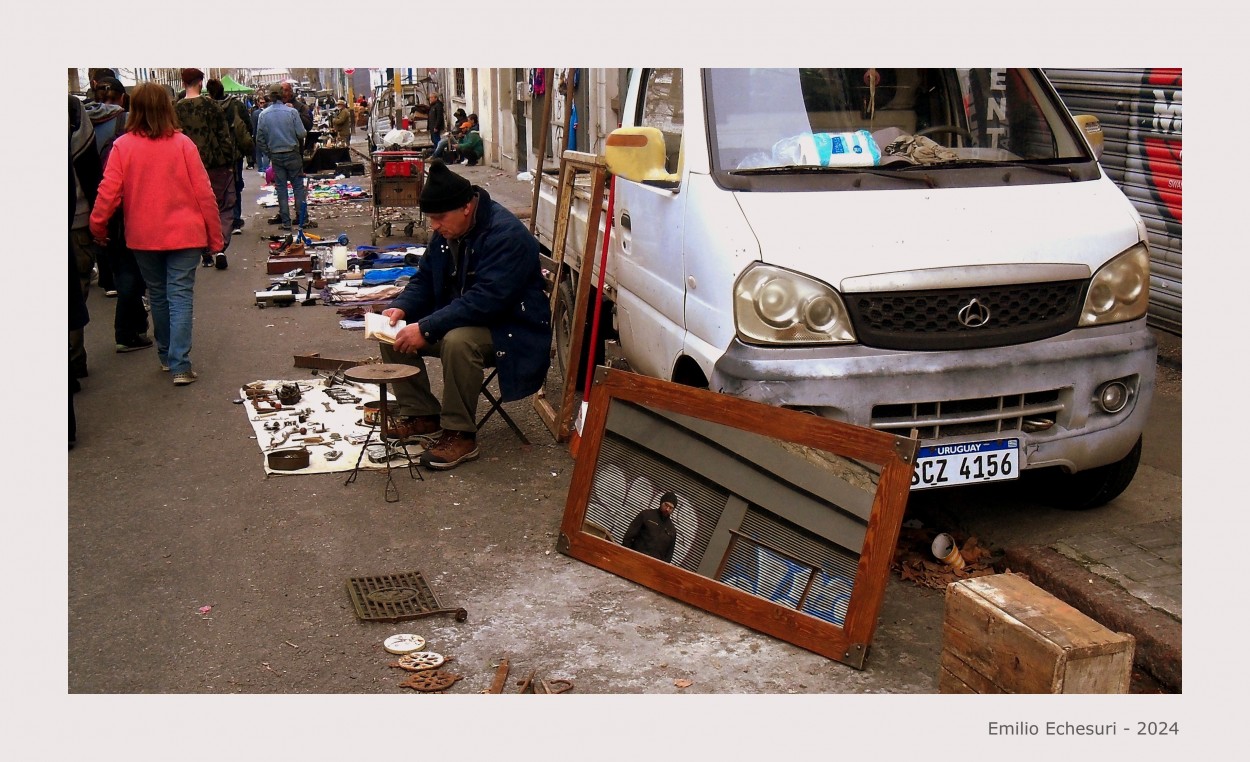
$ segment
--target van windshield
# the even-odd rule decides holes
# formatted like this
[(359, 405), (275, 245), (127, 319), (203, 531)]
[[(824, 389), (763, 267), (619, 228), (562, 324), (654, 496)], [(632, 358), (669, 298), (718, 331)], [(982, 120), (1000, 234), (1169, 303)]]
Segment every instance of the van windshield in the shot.
[(961, 69), (844, 68), (830, 69), (802, 68), (794, 69), (743, 68), (706, 71), (709, 134), (714, 171), (735, 174), (810, 172), (812, 167), (904, 169), (919, 167), (937, 170), (1008, 164), (1042, 166), (1073, 161), (1092, 161), (1092, 157), (1063, 106), (1033, 70), (1005, 68)]

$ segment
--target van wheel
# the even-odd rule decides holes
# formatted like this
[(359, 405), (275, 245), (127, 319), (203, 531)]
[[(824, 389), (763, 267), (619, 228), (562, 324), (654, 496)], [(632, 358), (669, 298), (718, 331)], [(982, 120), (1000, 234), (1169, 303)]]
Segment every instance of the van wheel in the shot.
[(557, 286), (556, 312), (554, 316), (555, 322), (553, 328), (555, 334), (557, 371), (559, 379), (564, 379), (567, 375), (567, 370), (570, 364), (569, 356), (571, 351), (572, 331), (572, 324), (575, 306), (575, 296), (571, 279), (564, 279)]
[[(573, 331), (573, 320), (575, 315), (576, 285), (571, 277), (562, 281), (557, 287), (558, 296), (553, 328), (556, 346), (556, 365), (560, 380), (566, 379), (571, 362), (570, 355)], [(590, 363), (582, 362), (577, 375), (576, 390), (584, 389), (585, 375), (588, 370), (593, 371), (593, 365), (602, 363), (603, 359), (602, 345), (592, 355), (589, 351), (591, 327), (588, 309), (586, 324), (582, 329), (582, 358), (591, 357)], [(594, 293), (588, 295), (593, 299)]]
[(1068, 510), (1086, 510), (1102, 506), (1120, 495), (1131, 483), (1139, 466), (1142, 448), (1142, 439), (1140, 435), (1132, 450), (1120, 461), (1085, 471), (1072, 474), (1053, 473), (1041, 488), (1043, 502), (1056, 508)]

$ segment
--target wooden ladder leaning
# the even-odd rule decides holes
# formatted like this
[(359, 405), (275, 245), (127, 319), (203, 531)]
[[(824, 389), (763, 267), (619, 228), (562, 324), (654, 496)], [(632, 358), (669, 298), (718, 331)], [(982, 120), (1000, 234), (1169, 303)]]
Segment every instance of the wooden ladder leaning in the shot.
[[(573, 317), (571, 321), (569, 359), (562, 388), (562, 396), (558, 409), (553, 408), (542, 388), (534, 397), (535, 410), (558, 442), (565, 442), (571, 437), (574, 414), (576, 387), (589, 301), (592, 265), (597, 247), (607, 173), (603, 157), (589, 153), (565, 150), (561, 157), (552, 257), (555, 267), (551, 298), (552, 326), (558, 325), (562, 316), (556, 313), (560, 309), (559, 286), (565, 274), (567, 242), (576, 180), (579, 174), (590, 174), (590, 202), (587, 210), (586, 236), (581, 258), (581, 275), (578, 279)], [(535, 179), (537, 194), (541, 176)]]

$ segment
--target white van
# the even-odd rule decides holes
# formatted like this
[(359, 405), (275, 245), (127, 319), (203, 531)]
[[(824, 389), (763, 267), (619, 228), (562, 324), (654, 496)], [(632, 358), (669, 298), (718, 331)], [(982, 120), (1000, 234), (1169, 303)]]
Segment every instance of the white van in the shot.
[[(1146, 326), (1149, 257), (1143, 220), (1096, 162), (1102, 142), (1096, 119), (1073, 119), (1039, 69), (914, 69), (870, 68), (821, 69), (632, 69), (620, 128), (607, 136), (605, 156), (616, 183), (605, 298), (607, 318), (629, 367), (641, 373), (920, 439), (913, 489), (1016, 479), (1023, 470), (1051, 469), (1043, 485), (1055, 503), (1074, 508), (1099, 506), (1124, 491), (1136, 471), (1154, 381), (1155, 341)], [(536, 224), (541, 244), (552, 246), (555, 185), (545, 177)], [(584, 240), (574, 224), (568, 246)], [(572, 251), (570, 261), (581, 272), (582, 254)]]

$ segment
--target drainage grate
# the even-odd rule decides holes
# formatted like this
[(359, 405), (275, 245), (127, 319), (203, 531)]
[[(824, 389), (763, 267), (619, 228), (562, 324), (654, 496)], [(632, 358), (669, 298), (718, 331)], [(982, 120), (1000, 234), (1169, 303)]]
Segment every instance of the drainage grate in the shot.
[(448, 608), (443, 606), (419, 572), (403, 572), (393, 574), (347, 579), (347, 587), (358, 618), (367, 621), (398, 622), (435, 614), (454, 613), (456, 621), (461, 622), (467, 620), (467, 611), (462, 608)]

